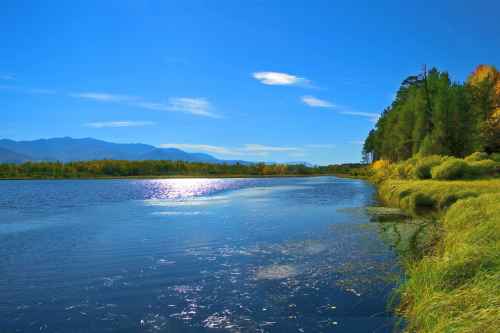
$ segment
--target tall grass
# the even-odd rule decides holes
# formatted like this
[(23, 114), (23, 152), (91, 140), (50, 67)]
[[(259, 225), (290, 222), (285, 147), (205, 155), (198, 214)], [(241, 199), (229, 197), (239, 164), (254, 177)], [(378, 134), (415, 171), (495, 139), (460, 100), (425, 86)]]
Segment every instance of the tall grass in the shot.
[(385, 163), (384, 167), (374, 171), (374, 180), (379, 183), (379, 195), (387, 204), (400, 207), (415, 214), (432, 213), (438, 217), (438, 240), (420, 256), (406, 260), (406, 277), (399, 288), (400, 300), (398, 312), (407, 322), (406, 331), (428, 333), (457, 332), (471, 333), (475, 332), (488, 333), (498, 332), (500, 327), (500, 182), (497, 156), (488, 156), (484, 154), (474, 154), (463, 160), (454, 158), (434, 156), (423, 160), (415, 159), (396, 164)]
[(441, 333), (446, 332), (474, 332), (491, 333), (498, 332), (500, 323), (500, 193), (480, 195), (480, 197), (460, 200), (449, 209), (444, 217), (442, 239), (433, 254), (410, 264), (407, 270), (407, 280), (400, 286), (401, 303), (398, 311), (407, 319), (407, 332)]

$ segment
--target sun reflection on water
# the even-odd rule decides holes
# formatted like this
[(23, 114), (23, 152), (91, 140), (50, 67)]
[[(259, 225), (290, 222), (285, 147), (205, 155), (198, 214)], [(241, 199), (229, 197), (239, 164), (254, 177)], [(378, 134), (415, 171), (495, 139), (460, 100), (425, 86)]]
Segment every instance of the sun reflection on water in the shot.
[(234, 182), (230, 182), (226, 179), (200, 179), (168, 179), (150, 180), (145, 186), (152, 192), (150, 197), (160, 199), (180, 199), (206, 195), (219, 191), (234, 188)]

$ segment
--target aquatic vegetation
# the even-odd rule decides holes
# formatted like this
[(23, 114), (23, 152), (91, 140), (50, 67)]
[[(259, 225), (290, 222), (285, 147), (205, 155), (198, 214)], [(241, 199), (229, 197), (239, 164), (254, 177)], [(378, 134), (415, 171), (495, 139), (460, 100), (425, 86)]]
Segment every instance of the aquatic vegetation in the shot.
[(256, 274), (256, 279), (284, 279), (296, 276), (298, 273), (297, 268), (291, 265), (273, 265), (265, 267), (258, 270)]
[(372, 217), (372, 221), (380, 222), (401, 221), (406, 221), (410, 216), (402, 210), (398, 208), (378, 206), (379, 207), (368, 207), (364, 210)]

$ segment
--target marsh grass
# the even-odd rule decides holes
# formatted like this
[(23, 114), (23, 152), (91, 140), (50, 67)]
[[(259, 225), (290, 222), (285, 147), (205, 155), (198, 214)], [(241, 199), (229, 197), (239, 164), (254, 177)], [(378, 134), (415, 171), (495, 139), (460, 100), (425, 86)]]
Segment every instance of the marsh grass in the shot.
[(435, 241), (428, 241), (430, 237), (419, 237), (428, 244), (423, 245), (415, 240), (410, 256), (405, 256), (406, 276), (398, 290), (398, 312), (404, 319), (407, 332), (424, 332), (428, 333), (459, 332), (470, 333), (474, 332), (489, 333), (497, 332), (500, 325), (500, 179), (466, 180), (451, 181), (386, 179), (379, 185), (379, 194), (382, 200), (392, 206), (398, 207), (416, 214), (424, 212), (432, 214), (439, 219), (432, 232)]

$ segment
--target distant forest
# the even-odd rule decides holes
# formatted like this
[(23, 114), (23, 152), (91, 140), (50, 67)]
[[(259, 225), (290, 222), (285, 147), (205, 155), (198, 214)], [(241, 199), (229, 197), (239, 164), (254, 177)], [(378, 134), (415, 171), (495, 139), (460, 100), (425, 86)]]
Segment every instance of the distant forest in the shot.
[(365, 162), (380, 160), (400, 161), (416, 156), (443, 155), (463, 157), (477, 151), (489, 153), (500, 152), (500, 74), (495, 67), (487, 65), (479, 65), (464, 83), (452, 82), (448, 73), (434, 68), (428, 71), (424, 68), (423, 74), (408, 77), (403, 81), (394, 101), (383, 113), (365, 141), (363, 149), (363, 158)]
[(64, 163), (60, 162), (29, 162), (21, 164), (0, 164), (0, 178), (15, 179), (31, 178), (44, 179), (87, 178), (139, 177), (166, 177), (187, 176), (198, 177), (265, 176), (296, 176), (342, 174), (357, 176), (365, 176), (367, 171), (366, 166), (359, 164), (348, 164), (310, 167), (305, 165), (277, 164), (266, 164), (262, 163), (250, 164), (218, 164), (177, 161), (159, 161), (155, 160), (143, 161), (111, 160), (97, 160), (95, 161), (88, 161)]

